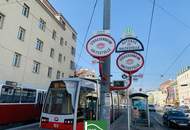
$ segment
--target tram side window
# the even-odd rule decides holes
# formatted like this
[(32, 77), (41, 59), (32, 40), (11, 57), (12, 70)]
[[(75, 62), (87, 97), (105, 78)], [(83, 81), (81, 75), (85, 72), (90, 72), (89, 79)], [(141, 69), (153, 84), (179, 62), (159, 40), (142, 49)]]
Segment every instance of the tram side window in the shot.
[(12, 102), (15, 103), (19, 103), (20, 101), (21, 92), (21, 88), (14, 88), (14, 92), (12, 96)]
[(11, 103), (12, 101), (12, 96), (14, 91), (13, 87), (7, 86), (2, 86), (0, 99), (0, 103)]
[(23, 89), (21, 93), (21, 102), (24, 103), (34, 103), (36, 98), (36, 90), (30, 89)]
[(78, 109), (77, 115), (78, 119), (79, 122), (85, 120), (95, 120), (96, 118), (97, 98), (96, 94), (94, 90), (94, 89), (87, 88), (85, 87), (81, 87), (79, 98)]

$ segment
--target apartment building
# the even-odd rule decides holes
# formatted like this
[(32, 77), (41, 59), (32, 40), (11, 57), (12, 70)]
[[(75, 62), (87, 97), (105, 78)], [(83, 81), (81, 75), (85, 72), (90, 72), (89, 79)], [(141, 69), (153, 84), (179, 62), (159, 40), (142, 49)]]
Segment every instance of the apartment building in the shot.
[(64, 17), (64, 16), (57, 12), (53, 6), (46, 0), (0, 0), (0, 80), (7, 81), (12, 81), (21, 83), (26, 84), (31, 84), (40, 88), (48, 87), (49, 82), (52, 80), (58, 79), (62, 77), (68, 77), (74, 75), (75, 68), (75, 64), (74, 59), (75, 59), (76, 37), (77, 33), (69, 23)]
[(180, 105), (186, 105), (190, 106), (189, 103), (190, 105), (190, 66), (184, 68), (178, 73), (177, 78), (177, 86), (178, 90), (179, 102)]

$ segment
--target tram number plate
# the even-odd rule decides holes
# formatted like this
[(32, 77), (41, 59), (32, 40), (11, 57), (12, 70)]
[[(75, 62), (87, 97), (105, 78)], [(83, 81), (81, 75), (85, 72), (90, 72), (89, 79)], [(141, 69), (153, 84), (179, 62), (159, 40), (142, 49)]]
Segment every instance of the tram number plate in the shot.
[(59, 124), (53, 124), (54, 129), (55, 128), (59, 128)]

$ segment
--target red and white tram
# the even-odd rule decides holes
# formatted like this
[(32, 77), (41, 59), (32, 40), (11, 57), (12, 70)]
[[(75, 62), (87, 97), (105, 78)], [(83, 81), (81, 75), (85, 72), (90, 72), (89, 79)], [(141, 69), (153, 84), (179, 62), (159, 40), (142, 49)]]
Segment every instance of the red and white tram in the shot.
[(18, 85), (17, 83), (9, 81), (4, 81), (0, 82), (0, 125), (5, 125), (15, 123), (19, 123), (28, 121), (39, 120), (41, 114), (41, 110), (46, 91), (29, 87), (21, 85)]
[[(96, 120), (98, 119), (99, 105), (99, 84), (95, 81), (86, 79), (76, 78), (67, 78), (69, 79), (64, 79), (51, 82), (45, 101), (43, 108), (43, 110), (41, 116), (40, 126), (43, 128), (55, 129), (64, 130), (84, 130), (84, 120)], [(115, 97), (111, 99), (118, 100)], [(113, 109), (111, 113), (115, 113), (113, 111)], [(111, 117), (116, 117), (112, 115)]]

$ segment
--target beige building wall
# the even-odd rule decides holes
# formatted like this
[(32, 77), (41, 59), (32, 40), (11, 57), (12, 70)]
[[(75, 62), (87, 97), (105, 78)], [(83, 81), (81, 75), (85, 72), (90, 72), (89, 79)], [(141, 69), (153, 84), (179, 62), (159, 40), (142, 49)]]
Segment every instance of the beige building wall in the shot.
[[(33, 0), (21, 1), (19, 2), (15, 0), (0, 0), (0, 14), (4, 14), (4, 19), (2, 28), (0, 30), (0, 80), (6, 80), (13, 81), (21, 83), (27, 83), (31, 84), (35, 86), (39, 86), (40, 88), (47, 87), (50, 81), (56, 79), (57, 71), (61, 71), (60, 75), (66, 77), (74, 75), (74, 69), (71, 65), (71, 61), (75, 62), (74, 61), (75, 56), (72, 52), (72, 46), (75, 52), (76, 44), (76, 39), (72, 37), (77, 35), (75, 31), (65, 19), (61, 17), (65, 24), (65, 31), (63, 28), (64, 25), (57, 19), (59, 15), (53, 7), (51, 11), (45, 5), (39, 0)], [(21, 59), (19, 67), (12, 66), (13, 58), (15, 52), (21, 54)], [(22, 41), (17, 38), (19, 27), (24, 28), (26, 30), (24, 38), (24, 41)], [(34, 60), (40, 63), (40, 69), (39, 73), (32, 72)], [(37, 38), (43, 41), (43, 47), (41, 52), (35, 48)], [(24, 2), (29, 8), (29, 16), (27, 17), (23, 16), (22, 13)], [(39, 28), (39, 21), (41, 17), (46, 23), (45, 32)], [(48, 72), (48, 67), (52, 67), (53, 69), (51, 78), (47, 76)], [(50, 51), (52, 47), (55, 51), (54, 59), (50, 57)], [(56, 32), (56, 38), (52, 40), (52, 33), (54, 29)], [(58, 57), (59, 53), (62, 54), (62, 62), (58, 62)], [(63, 45), (60, 45), (60, 38), (63, 37), (64, 41)], [(51, 12), (54, 11), (54, 14)]]
[(147, 95), (150, 96), (149, 99), (149, 103), (151, 104), (155, 104), (159, 106), (164, 106), (165, 104), (165, 102), (166, 94), (159, 90), (154, 90), (147, 92)]
[(188, 105), (189, 107), (190, 101), (190, 67), (186, 67), (188, 68), (184, 68), (179, 74), (178, 72), (177, 79), (177, 86), (178, 90), (179, 102), (180, 105)]

